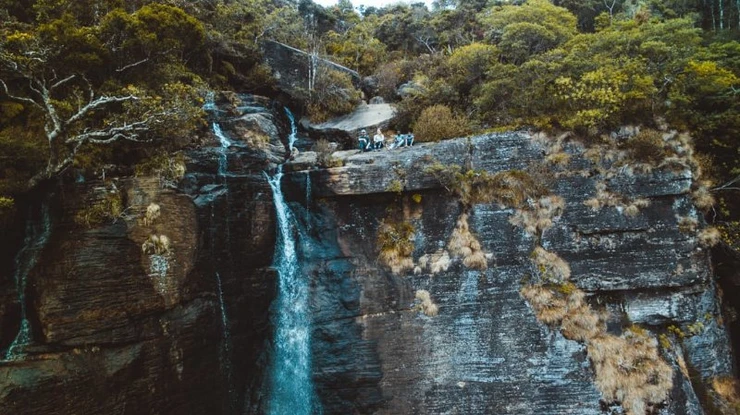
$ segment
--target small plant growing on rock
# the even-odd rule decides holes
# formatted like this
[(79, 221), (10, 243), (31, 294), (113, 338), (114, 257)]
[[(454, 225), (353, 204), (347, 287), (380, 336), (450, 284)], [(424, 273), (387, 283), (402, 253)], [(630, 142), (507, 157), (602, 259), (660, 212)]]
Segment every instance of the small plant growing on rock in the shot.
[(377, 244), (380, 250), (379, 259), (383, 264), (391, 268), (393, 274), (399, 274), (408, 270), (414, 269), (414, 262), (412, 256), (414, 249), (414, 242), (415, 230), (412, 224), (404, 221), (397, 222), (395, 221), (386, 220), (380, 224), (377, 239)]
[(441, 272), (447, 271), (451, 263), (451, 261), (448, 250), (440, 249), (432, 255), (426, 254), (419, 258), (418, 265), (414, 269), (414, 274), (420, 274), (425, 270), (429, 271), (433, 276)]
[(138, 176), (147, 175), (154, 175), (158, 176), (163, 187), (175, 187), (178, 182), (183, 178), (186, 172), (186, 168), (185, 157), (181, 152), (173, 155), (164, 153), (159, 153), (145, 160), (134, 167), (135, 174)]
[(78, 211), (75, 216), (74, 221), (79, 225), (90, 227), (97, 227), (109, 222), (114, 222), (123, 215), (124, 209), (123, 201), (121, 193), (117, 190), (108, 190), (102, 198), (96, 201), (91, 205)]
[(712, 247), (718, 244), (721, 240), (721, 233), (717, 228), (713, 227), (708, 227), (699, 232), (698, 237), (698, 241), (701, 246), (706, 247)]
[(388, 186), (387, 185), (386, 191), (399, 194), (403, 192), (403, 185), (401, 181), (397, 179), (392, 180)]
[(553, 195), (543, 197), (532, 203), (527, 208), (517, 209), (509, 220), (510, 224), (523, 228), (529, 234), (534, 236), (539, 235), (545, 230), (551, 227), (554, 219), (562, 215), (565, 204), (563, 198)]
[(469, 268), (483, 270), (488, 269), (487, 256), (483, 251), (479, 240), (469, 231), (468, 214), (462, 213), (459, 218), (448, 243), (448, 249), (453, 257), (461, 257), (465, 266)]
[(535, 248), (530, 256), (533, 264), (542, 281), (550, 283), (563, 284), (569, 280), (571, 274), (571, 270), (568, 263), (561, 258), (556, 254), (539, 246)]
[(659, 131), (647, 129), (641, 129), (638, 134), (629, 138), (625, 144), (625, 149), (627, 150), (629, 158), (635, 161), (657, 167), (668, 156), (668, 152), (666, 148), (666, 143), (663, 138), (663, 133)]
[(468, 207), (474, 204), (497, 202), (505, 206), (515, 207), (519, 206), (530, 197), (535, 197), (545, 192), (543, 188), (526, 172), (519, 170), (504, 171), (492, 175), (486, 171), (470, 170), (463, 172), (461, 167), (456, 165), (445, 166), (440, 163), (436, 163), (425, 170), (430, 173), (450, 192), (455, 194), (463, 205)]
[(171, 249), (171, 242), (169, 238), (165, 235), (151, 235), (141, 246), (143, 253), (147, 255), (162, 255), (170, 253)]
[(699, 225), (698, 220), (695, 218), (687, 216), (677, 217), (678, 221), (678, 228), (680, 232), (687, 233), (692, 233), (696, 231)]
[(414, 297), (422, 302), (417, 306), (417, 310), (421, 311), (428, 316), (433, 317), (438, 315), (438, 306), (432, 302), (430, 294), (427, 290), (417, 290)]
[(326, 139), (321, 139), (316, 142), (314, 146), (314, 150), (317, 154), (317, 160), (319, 165), (323, 167), (328, 168), (339, 167), (343, 165), (342, 160), (334, 157), (332, 153), (334, 152), (334, 145)]
[(144, 218), (143, 219), (144, 226), (151, 226), (161, 215), (161, 210), (160, 205), (152, 202), (147, 206)]

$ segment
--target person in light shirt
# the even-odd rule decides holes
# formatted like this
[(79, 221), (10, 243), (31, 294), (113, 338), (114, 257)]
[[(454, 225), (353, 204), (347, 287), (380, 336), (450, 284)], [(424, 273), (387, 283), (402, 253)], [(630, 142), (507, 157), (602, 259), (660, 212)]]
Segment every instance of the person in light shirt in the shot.
[(385, 139), (385, 137), (382, 132), (380, 128), (377, 128), (377, 131), (373, 138), (373, 148), (377, 150), (383, 148)]

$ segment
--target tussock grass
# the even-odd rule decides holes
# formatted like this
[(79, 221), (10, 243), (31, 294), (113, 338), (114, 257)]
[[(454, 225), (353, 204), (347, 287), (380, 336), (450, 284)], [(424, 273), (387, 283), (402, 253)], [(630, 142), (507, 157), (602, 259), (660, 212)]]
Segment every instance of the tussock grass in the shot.
[(403, 221), (398, 222), (387, 220), (381, 223), (378, 233), (377, 242), (380, 251), (378, 259), (383, 264), (390, 268), (393, 273), (397, 275), (407, 271), (414, 269), (414, 262), (412, 256), (414, 248), (414, 243), (415, 229), (410, 223)]
[(425, 270), (431, 274), (435, 275), (441, 272), (447, 271), (452, 262), (448, 251), (444, 249), (440, 249), (432, 254), (426, 254), (419, 258), (418, 264), (414, 270), (414, 274), (420, 274)]
[(712, 227), (707, 227), (699, 232), (698, 236), (697, 236), (699, 244), (704, 247), (712, 247), (718, 244), (721, 240), (721, 234), (718, 228)]
[(430, 294), (427, 290), (417, 290), (414, 297), (422, 302), (418, 305), (417, 304), (417, 309), (421, 311), (426, 315), (432, 317), (437, 316), (439, 310), (437, 305), (432, 302)]
[(452, 233), (447, 247), (451, 256), (462, 258), (463, 263), (466, 267), (474, 269), (484, 270), (488, 268), (488, 263), (486, 255), (483, 251), (479, 241), (470, 231), (468, 221), (468, 216), (465, 212), (459, 217), (455, 228)]
[(154, 255), (152, 254), (161, 255), (166, 254), (171, 252), (171, 242), (169, 238), (165, 235), (152, 235), (141, 245), (142, 252), (147, 255)]
[(144, 226), (151, 226), (161, 215), (161, 206), (155, 203), (151, 203), (147, 206), (143, 222)]
[(565, 203), (561, 197), (554, 195), (550, 195), (539, 198), (536, 202), (530, 204), (529, 208), (525, 209), (517, 209), (514, 214), (510, 217), (509, 221), (512, 225), (523, 228), (525, 232), (531, 235), (539, 235), (545, 230), (553, 225), (553, 220), (562, 215)]

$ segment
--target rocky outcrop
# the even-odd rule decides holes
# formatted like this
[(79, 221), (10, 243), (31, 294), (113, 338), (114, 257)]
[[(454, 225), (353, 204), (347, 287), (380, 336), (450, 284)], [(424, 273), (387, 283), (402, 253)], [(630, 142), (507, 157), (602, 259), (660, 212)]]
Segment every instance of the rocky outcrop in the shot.
[(300, 91), (308, 91), (312, 74), (315, 75), (317, 69), (329, 69), (336, 70), (349, 75), (354, 85), (359, 88), (361, 81), (361, 77), (357, 72), (331, 61), (279, 42), (267, 40), (261, 43), (265, 62), (271, 67), (273, 76), (276, 81), (278, 89), (290, 96), (296, 101), (301, 101)]
[[(314, 342), (314, 376), (325, 413), (411, 414), (415, 413), (516, 414), (577, 414), (620, 413), (619, 402), (604, 401), (584, 343), (566, 339), (557, 327), (541, 323), (520, 291), (534, 271), (530, 255), (536, 243), (570, 262), (572, 283), (586, 294), (592, 309), (608, 312), (607, 331), (616, 336), (636, 323), (661, 344), (661, 356), (673, 370), (673, 389), (660, 407), (661, 414), (701, 414), (709, 380), (733, 374), (732, 353), (706, 248), (699, 244), (696, 231), (678, 230), (682, 218), (702, 219), (691, 201), (692, 176), (690, 170), (658, 170), (643, 174), (609, 166), (609, 161), (590, 161), (582, 145), (565, 145), (567, 163), (536, 176), (565, 201), (564, 211), (539, 240), (509, 222), (515, 210), (496, 204), (476, 204), (469, 212), (468, 224), (487, 256), (487, 270), (469, 269), (456, 258), (433, 272), (422, 264), (421, 257), (446, 248), (463, 206), (426, 170), (437, 161), (492, 172), (516, 169), (539, 170), (550, 149), (524, 132), (486, 135), (389, 151), (362, 153), (355, 151), (333, 153), (344, 165), (330, 169), (294, 171), (286, 178), (298, 194), (308, 181), (316, 199), (305, 214), (310, 233), (306, 273), (313, 282)], [(419, 270), (395, 274), (378, 260), (380, 222), (385, 219), (408, 222), (414, 230), (412, 259)], [(650, 205), (628, 215), (617, 205), (594, 210), (592, 200), (603, 184), (626, 200), (648, 199)], [(435, 317), (422, 314), (415, 292), (426, 289), (439, 311)], [(293, 208), (300, 211), (306, 203), (299, 197)]]
[(366, 129), (372, 137), (376, 128), (385, 129), (393, 118), (395, 114), (395, 108), (390, 104), (380, 103), (378, 104), (363, 104), (357, 107), (352, 113), (318, 124), (313, 124), (306, 118), (301, 119), (301, 126), (306, 130), (316, 139), (326, 139), (340, 144), (344, 149), (357, 148), (357, 134), (362, 129)]

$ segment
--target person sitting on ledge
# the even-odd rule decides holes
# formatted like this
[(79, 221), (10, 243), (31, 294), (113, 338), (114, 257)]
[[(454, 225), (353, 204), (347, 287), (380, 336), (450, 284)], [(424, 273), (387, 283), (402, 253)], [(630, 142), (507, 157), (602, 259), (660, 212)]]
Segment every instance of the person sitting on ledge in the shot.
[(382, 132), (380, 128), (378, 126), (377, 131), (378, 132), (374, 135), (373, 140), (373, 149), (379, 149), (383, 148), (385, 139), (385, 137)]
[(366, 130), (362, 129), (359, 134), (358, 137), (359, 145), (360, 152), (369, 151), (371, 148), (369, 141), (369, 135), (368, 135)]

